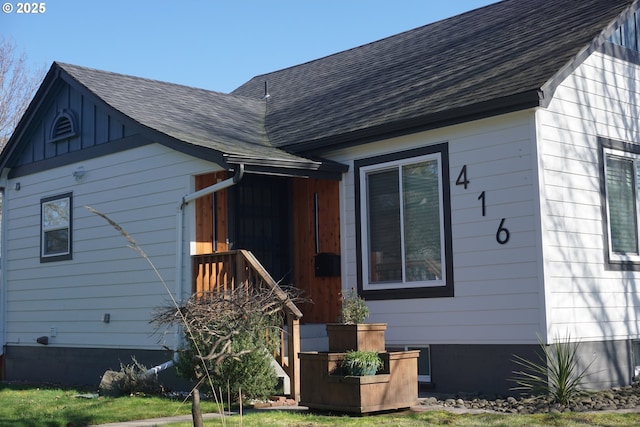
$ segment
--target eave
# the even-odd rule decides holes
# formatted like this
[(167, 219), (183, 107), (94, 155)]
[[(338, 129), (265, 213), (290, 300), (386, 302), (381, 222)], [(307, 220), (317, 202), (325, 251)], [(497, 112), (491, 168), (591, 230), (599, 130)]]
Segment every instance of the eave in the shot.
[(421, 116), (357, 130), (351, 132), (303, 142), (298, 142), (289, 149), (295, 149), (295, 153), (319, 153), (335, 149), (345, 148), (366, 143), (378, 141), (406, 135), (445, 127), (508, 113), (529, 109), (546, 105), (545, 93), (537, 88), (510, 96), (482, 102), (444, 111), (428, 114)]
[(299, 161), (287, 161), (270, 159), (252, 158), (236, 156), (225, 156), (227, 165), (243, 165), (246, 173), (295, 177), (314, 178), (332, 180), (342, 180), (342, 174), (348, 171), (349, 167), (341, 163), (325, 160), (314, 160), (301, 158)]

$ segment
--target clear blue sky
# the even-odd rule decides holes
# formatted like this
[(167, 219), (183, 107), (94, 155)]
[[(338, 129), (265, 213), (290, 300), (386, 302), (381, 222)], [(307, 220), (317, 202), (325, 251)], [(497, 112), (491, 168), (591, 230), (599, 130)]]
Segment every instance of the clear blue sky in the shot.
[(52, 0), (43, 2), (45, 11), (40, 14), (17, 14), (18, 1), (0, 0), (4, 12), (0, 12), (0, 34), (13, 39), (20, 50), (24, 51), (32, 65), (49, 67), (53, 60), (224, 92), (229, 92), (253, 76), (291, 66), (364, 44), (492, 3), (498, 0), (172, 0)]

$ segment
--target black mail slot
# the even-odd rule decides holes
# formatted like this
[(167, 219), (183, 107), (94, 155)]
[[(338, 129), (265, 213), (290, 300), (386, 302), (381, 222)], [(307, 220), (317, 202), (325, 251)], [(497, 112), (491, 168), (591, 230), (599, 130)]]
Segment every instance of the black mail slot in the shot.
[(340, 276), (340, 255), (332, 253), (318, 253), (315, 257), (315, 277), (331, 277)]

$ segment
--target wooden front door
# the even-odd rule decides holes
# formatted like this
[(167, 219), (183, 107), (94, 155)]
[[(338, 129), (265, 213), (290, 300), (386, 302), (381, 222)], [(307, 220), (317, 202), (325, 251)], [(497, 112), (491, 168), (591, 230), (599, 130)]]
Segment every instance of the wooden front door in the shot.
[(304, 296), (312, 300), (312, 303), (299, 305), (303, 313), (302, 323), (328, 323), (337, 321), (340, 307), (341, 278), (339, 274), (323, 275), (317, 275), (315, 259), (319, 252), (339, 256), (340, 252), (340, 222), (339, 199), (339, 182), (335, 181), (314, 179), (294, 178), (292, 184), (294, 244), (295, 285), (304, 292)]

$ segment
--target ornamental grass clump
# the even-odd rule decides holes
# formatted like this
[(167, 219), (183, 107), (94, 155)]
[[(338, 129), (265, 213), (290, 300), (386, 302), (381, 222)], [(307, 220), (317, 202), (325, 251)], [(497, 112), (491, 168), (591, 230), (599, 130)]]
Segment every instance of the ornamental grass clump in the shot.
[(514, 362), (525, 369), (513, 372), (515, 376), (512, 379), (518, 386), (511, 389), (529, 392), (533, 394), (544, 394), (552, 398), (554, 402), (564, 405), (568, 403), (582, 391), (581, 384), (587, 375), (593, 360), (585, 367), (581, 369), (578, 359), (579, 342), (571, 342), (570, 335), (563, 339), (556, 338), (555, 343), (546, 347), (539, 336), (538, 339), (542, 353), (538, 355), (539, 362), (526, 359), (514, 354)]
[(375, 375), (378, 370), (384, 365), (378, 353), (374, 351), (360, 351), (350, 351), (346, 353), (341, 365), (344, 371), (348, 375), (356, 376)]

